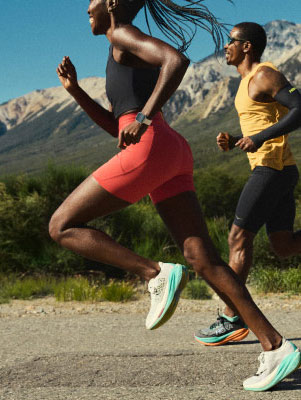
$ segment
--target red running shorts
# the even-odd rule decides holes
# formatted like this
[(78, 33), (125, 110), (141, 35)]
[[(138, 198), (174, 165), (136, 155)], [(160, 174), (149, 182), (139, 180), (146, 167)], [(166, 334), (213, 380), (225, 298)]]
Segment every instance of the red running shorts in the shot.
[[(117, 197), (130, 203), (134, 203), (149, 194), (153, 202), (157, 203), (186, 191), (195, 191), (193, 181), (193, 159), (191, 150), (186, 140), (165, 122), (161, 113), (157, 113), (153, 119), (152, 123), (142, 137), (139, 143), (130, 145), (120, 152), (106, 163), (96, 170), (93, 175), (97, 182), (107, 191)], [(119, 117), (119, 131), (134, 121), (137, 113), (131, 113)]]

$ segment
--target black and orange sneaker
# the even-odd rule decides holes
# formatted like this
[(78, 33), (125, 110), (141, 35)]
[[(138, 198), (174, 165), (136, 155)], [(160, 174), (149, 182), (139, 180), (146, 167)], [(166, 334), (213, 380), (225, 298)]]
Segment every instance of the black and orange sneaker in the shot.
[(249, 331), (248, 327), (245, 324), (238, 316), (232, 318), (223, 314), (218, 316), (217, 321), (212, 324), (209, 328), (201, 329), (195, 333), (195, 339), (199, 342), (207, 346), (219, 346), (231, 341), (239, 341), (244, 339), (248, 335)]

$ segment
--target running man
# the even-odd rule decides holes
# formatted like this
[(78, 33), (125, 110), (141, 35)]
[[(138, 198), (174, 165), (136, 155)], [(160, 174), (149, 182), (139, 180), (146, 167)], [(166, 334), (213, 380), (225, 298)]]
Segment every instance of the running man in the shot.
[[(56, 69), (61, 83), (88, 115), (100, 126), (118, 139), (121, 152), (98, 169), (90, 176), (69, 196), (52, 216), (49, 229), (51, 237), (61, 245), (87, 258), (115, 266), (135, 274), (147, 281), (151, 297), (151, 306), (146, 322), (147, 329), (154, 329), (166, 322), (176, 308), (180, 292), (186, 282), (186, 270), (184, 266), (158, 262), (142, 257), (123, 247), (103, 232), (91, 228), (86, 224), (95, 218), (104, 216), (128, 206), (149, 194), (163, 220), (189, 263), (247, 323), (260, 341), (268, 355), (266, 367), (269, 383), (272, 387), (300, 364), (300, 353), (274, 329), (255, 304), (245, 286), (229, 266), (224, 263), (216, 252), (208, 233), (195, 192), (192, 179), (193, 165), (191, 150), (183, 137), (169, 127), (162, 117), (161, 108), (178, 87), (189, 64), (189, 60), (173, 47), (140, 31), (132, 23), (138, 12), (146, 5), (158, 26), (170, 37), (182, 39), (181, 51), (185, 51), (191, 40), (184, 36), (187, 31), (185, 21), (201, 27), (207, 26), (218, 46), (222, 27), (201, 1), (188, 0), (178, 6), (175, 1), (163, 0), (91, 0), (88, 10), (92, 33), (96, 35), (105, 35), (111, 44), (108, 58), (106, 87), (108, 97), (112, 105), (112, 111), (106, 110), (87, 95), (78, 84), (76, 71), (69, 57), (65, 57)], [(275, 372), (288, 357), (288, 367), (284, 375)]]
[[(253, 241), (259, 229), (265, 224), (270, 243), (276, 254), (282, 257), (301, 254), (301, 234), (293, 231), (295, 215), (294, 189), (299, 177), (298, 171), (288, 143), (288, 133), (301, 126), (301, 95), (270, 62), (259, 62), (267, 41), (265, 30), (256, 23), (245, 22), (235, 25), (230, 34), (229, 41), (225, 46), (226, 64), (235, 66), (242, 79), (235, 100), (235, 104), (240, 120), (243, 136), (234, 137), (225, 132), (220, 133), (217, 138), (217, 144), (221, 150), (226, 151), (238, 147), (247, 153), (252, 172), (240, 196), (236, 210), (235, 217), (228, 239), (230, 252), (229, 259), (230, 266), (238, 275), (241, 281), (245, 283), (252, 263)], [(226, 306), (223, 314), (218, 316), (218, 320), (207, 329), (202, 329), (195, 334), (196, 340), (206, 345), (217, 346), (232, 341), (240, 341), (248, 335), (249, 329), (233, 308)]]

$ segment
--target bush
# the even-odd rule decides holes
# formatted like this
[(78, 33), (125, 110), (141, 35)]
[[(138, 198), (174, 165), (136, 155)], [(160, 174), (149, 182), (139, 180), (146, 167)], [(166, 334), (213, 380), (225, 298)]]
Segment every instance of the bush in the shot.
[(37, 177), (22, 176), (5, 178), (0, 185), (0, 272), (8, 273), (31, 272), (42, 271), (48, 273), (69, 273), (83, 268), (83, 259), (66, 250), (62, 249), (51, 240), (48, 233), (48, 222), (53, 211), (63, 200), (85, 177), (82, 168), (56, 167), (49, 165), (45, 173)]
[(180, 251), (173, 241), (171, 237), (154, 206), (148, 199), (143, 199), (142, 201), (107, 217), (107, 218), (96, 221), (92, 226), (102, 229), (108, 234), (115, 239), (122, 245), (132, 250), (143, 257), (166, 262), (184, 262), (184, 259)]
[(188, 299), (203, 299), (203, 300), (207, 299), (211, 299), (212, 295), (210, 293), (209, 288), (205, 281), (204, 281), (200, 279), (194, 279), (190, 281), (189, 281), (182, 294), (182, 297)]
[(277, 293), (288, 292), (292, 294), (301, 294), (301, 270), (298, 268), (292, 268), (285, 270), (270, 267), (266, 268), (259, 267), (253, 270), (250, 277), (250, 281), (251, 285), (256, 287), (257, 291), (261, 293)]
[(207, 223), (209, 234), (218, 252), (224, 261), (227, 262), (229, 255), (228, 237), (229, 233), (229, 222), (224, 216), (219, 218), (214, 218), (206, 221)]
[(135, 289), (134, 288), (131, 284), (124, 282), (116, 282), (112, 281), (107, 285), (102, 287), (101, 292), (102, 298), (107, 301), (116, 302), (125, 302), (130, 300), (134, 298), (135, 293)]
[(54, 294), (54, 288), (57, 281), (53, 278), (37, 278), (29, 277), (21, 279), (11, 275), (8, 277), (1, 276), (0, 281), (1, 296), (7, 303), (11, 299), (21, 299), (25, 300)]
[(209, 168), (207, 169), (195, 171), (194, 180), (195, 182), (196, 192), (202, 208), (205, 218), (221, 217), (225, 217), (228, 219), (233, 220), (237, 202), (243, 187), (246, 179), (241, 177), (235, 178), (217, 168)]
[(123, 283), (112, 281), (108, 284), (101, 284), (97, 282), (89, 282), (88, 279), (81, 277), (69, 278), (59, 283), (55, 289), (55, 296), (58, 301), (90, 301), (94, 302), (106, 300), (106, 301), (119, 302), (124, 302), (133, 298), (135, 292), (134, 288), (130, 283), (121, 282)]
[(75, 278), (68, 278), (58, 283), (58, 284), (55, 288), (54, 294), (57, 301), (61, 301), (65, 302), (70, 301), (99, 301), (102, 299), (101, 290), (97, 284), (91, 283), (85, 278), (81, 277)]

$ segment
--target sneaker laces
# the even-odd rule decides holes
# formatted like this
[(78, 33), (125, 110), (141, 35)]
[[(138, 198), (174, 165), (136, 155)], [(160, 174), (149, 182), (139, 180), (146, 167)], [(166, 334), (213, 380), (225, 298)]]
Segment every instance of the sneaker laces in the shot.
[(224, 326), (225, 319), (220, 313), (219, 307), (217, 311), (218, 316), (216, 321), (211, 325), (210, 326), (209, 328), (210, 330), (215, 328), (221, 325)]

